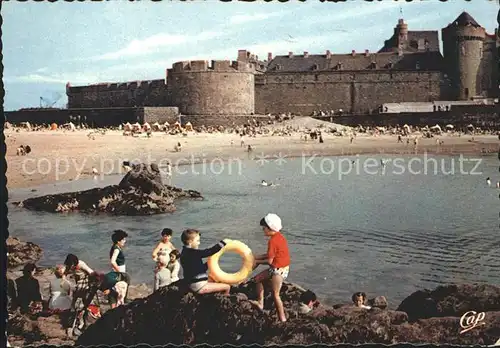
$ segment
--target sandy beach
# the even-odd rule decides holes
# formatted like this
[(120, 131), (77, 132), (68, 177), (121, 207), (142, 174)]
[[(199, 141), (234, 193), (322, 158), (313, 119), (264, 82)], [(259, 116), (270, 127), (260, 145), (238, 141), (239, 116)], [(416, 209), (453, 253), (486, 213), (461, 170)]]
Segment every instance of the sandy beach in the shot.
[[(212, 133), (190, 133), (186, 136), (178, 135), (168, 135), (162, 132), (154, 132), (150, 139), (143, 134), (138, 137), (123, 136), (121, 131), (107, 131), (105, 135), (95, 135), (94, 139), (88, 138), (89, 130), (63, 131), (65, 130), (31, 132), (24, 130), (5, 129), (7, 149), (6, 155), (8, 188), (24, 188), (61, 181), (76, 180), (91, 176), (94, 167), (102, 175), (123, 172), (121, 165), (122, 161), (139, 161), (154, 162), (163, 167), (169, 160), (174, 166), (196, 162), (209, 161), (215, 158), (226, 160), (233, 158), (250, 159), (260, 156), (280, 156), (295, 157), (304, 154), (322, 156), (368, 154), (396, 154), (407, 155), (429, 153), (456, 155), (460, 154), (479, 155), (498, 151), (498, 137), (494, 135), (443, 135), (432, 138), (419, 138), (416, 152), (413, 143), (413, 135), (409, 145), (403, 137), (403, 143), (397, 143), (397, 136), (391, 135), (371, 136), (359, 133), (351, 145), (349, 136), (341, 137), (323, 133), (324, 143), (311, 140), (306, 141), (300, 139), (300, 133), (285, 136), (257, 135), (257, 137), (244, 137), (245, 146), (241, 146), (241, 140), (238, 134)], [(33, 151), (25, 156), (18, 156), (16, 150), (21, 145), (29, 145)], [(179, 141), (182, 145), (182, 151), (176, 153), (173, 148)], [(247, 151), (247, 145), (251, 145), (253, 149), (251, 155)], [(436, 139), (444, 140), (444, 144), (438, 146)]]

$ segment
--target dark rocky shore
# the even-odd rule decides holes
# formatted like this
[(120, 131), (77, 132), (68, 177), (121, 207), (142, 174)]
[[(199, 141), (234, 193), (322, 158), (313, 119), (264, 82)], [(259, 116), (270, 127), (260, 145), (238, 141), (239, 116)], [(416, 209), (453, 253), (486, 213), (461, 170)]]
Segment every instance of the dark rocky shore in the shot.
[[(233, 288), (229, 297), (218, 295), (195, 295), (189, 292), (182, 280), (152, 294), (145, 285), (130, 287), (130, 298), (135, 300), (127, 305), (106, 312), (103, 317), (88, 327), (76, 342), (68, 337), (61, 322), (65, 319), (57, 315), (33, 317), (10, 312), (8, 328), (9, 343), (17, 345), (41, 344), (114, 345), (118, 344), (133, 345), (144, 343), (152, 345), (179, 344), (254, 344), (373, 343), (389, 344), (406, 342), (419, 343), (474, 345), (492, 345), (500, 338), (500, 287), (491, 285), (451, 285), (438, 287), (434, 290), (417, 291), (408, 297), (394, 310), (388, 309), (387, 301), (382, 296), (370, 299), (371, 310), (359, 309), (347, 303), (330, 306), (320, 304), (309, 314), (299, 314), (295, 308), (301, 293), (306, 290), (295, 284), (285, 283), (282, 289), (282, 297), (289, 320), (285, 323), (278, 323), (273, 302), (268, 294), (263, 312), (247, 301), (255, 298), (255, 285), (250, 282)], [(461, 335), (460, 317), (469, 311), (485, 312), (484, 323)], [(38, 249), (34, 246), (19, 249), (22, 254), (14, 256), (20, 260), (29, 260), (24, 254), (38, 255), (33, 251)], [(41, 270), (36, 275), (44, 289), (43, 280), (51, 273), (47, 270)]]
[(154, 163), (149, 166), (143, 164), (134, 166), (123, 178), (119, 184), (77, 192), (48, 195), (27, 199), (17, 204), (31, 210), (51, 212), (64, 212), (77, 211), (87, 213), (96, 213), (103, 212), (118, 215), (150, 215), (176, 211), (174, 201), (181, 198), (188, 198), (203, 199), (199, 191), (186, 190), (163, 184), (159, 169)]

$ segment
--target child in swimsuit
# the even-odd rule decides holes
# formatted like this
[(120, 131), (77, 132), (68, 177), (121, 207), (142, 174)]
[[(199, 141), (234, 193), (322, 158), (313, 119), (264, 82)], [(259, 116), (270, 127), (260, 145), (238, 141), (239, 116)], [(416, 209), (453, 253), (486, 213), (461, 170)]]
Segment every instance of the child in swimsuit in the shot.
[(352, 300), (354, 305), (359, 308), (367, 309), (371, 309), (371, 307), (366, 305), (365, 306), (366, 300), (366, 294), (363, 292), (358, 292), (354, 294), (353, 293)]
[(161, 240), (157, 245), (153, 251), (152, 253), (152, 257), (154, 261), (158, 261), (157, 260), (158, 257), (163, 255), (168, 257), (171, 251), (175, 249), (175, 246), (171, 243), (171, 239), (173, 234), (173, 231), (169, 228), (164, 228), (161, 233)]
[(200, 240), (201, 235), (198, 230), (190, 229), (183, 231), (181, 238), (184, 245), (180, 260), (183, 270), (184, 278), (193, 292), (200, 294), (205, 294), (209, 293), (222, 292), (226, 295), (229, 295), (230, 291), (230, 284), (208, 282), (208, 265), (203, 263), (203, 259), (213, 255), (220, 251), (226, 244), (223, 240), (212, 247), (207, 249), (199, 250)]
[(257, 301), (251, 301), (261, 309), (263, 309), (264, 301), (264, 290), (263, 281), (270, 282), (279, 319), (285, 323), (286, 318), (282, 301), (280, 297), (280, 292), (283, 281), (287, 279), (289, 273), (290, 259), (289, 251), (286, 239), (280, 232), (282, 225), (281, 219), (278, 215), (270, 213), (265, 216), (260, 222), (260, 226), (262, 226), (264, 234), (270, 238), (268, 244), (268, 250), (266, 254), (255, 256), (255, 267), (261, 264), (268, 264), (270, 268), (258, 274), (255, 278), (258, 296)]
[(170, 252), (169, 257), (170, 255), (170, 260), (167, 266), (171, 273), (171, 282), (175, 282), (179, 280), (178, 274), (180, 270), (180, 262), (178, 261), (180, 256), (180, 252), (176, 249), (175, 249)]

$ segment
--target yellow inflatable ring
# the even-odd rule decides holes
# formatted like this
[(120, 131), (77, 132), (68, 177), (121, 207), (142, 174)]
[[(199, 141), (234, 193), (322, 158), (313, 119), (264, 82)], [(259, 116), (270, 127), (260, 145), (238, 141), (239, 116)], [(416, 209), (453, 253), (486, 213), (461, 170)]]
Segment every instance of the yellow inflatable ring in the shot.
[[(242, 242), (234, 240), (226, 240), (226, 245), (217, 253), (209, 257), (207, 262), (210, 273), (210, 277), (217, 282), (235, 285), (242, 283), (250, 276), (253, 270), (254, 262), (254, 257), (250, 248)], [(219, 265), (219, 258), (226, 252), (237, 252), (243, 259), (243, 264), (239, 271), (231, 274), (223, 271), (222, 270)]]

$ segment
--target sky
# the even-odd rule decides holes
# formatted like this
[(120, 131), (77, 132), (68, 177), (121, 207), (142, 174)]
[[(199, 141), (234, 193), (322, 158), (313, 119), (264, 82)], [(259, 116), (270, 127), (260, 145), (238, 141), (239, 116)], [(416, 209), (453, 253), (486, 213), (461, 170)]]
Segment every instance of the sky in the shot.
[(165, 78), (165, 72), (174, 62), (195, 59), (210, 60), (215, 59), (236, 60), (238, 49), (246, 49), (258, 55), (260, 59), (267, 59), (267, 52), (284, 56), (290, 51), (297, 53), (323, 54), (327, 49), (334, 53), (377, 51), (382, 47), (385, 40), (391, 37), (401, 13), (411, 30), (440, 30), (466, 10), (490, 33), (494, 33), (497, 23), (498, 1), (476, 0), (471, 2), (456, 0), (445, 2), (430, 0), (407, 2), (386, 0), (374, 2), (354, 0), (343, 3), (322, 3), (316, 0), (265, 3), (259, 0), (253, 3), (230, 2), (224, 3), (217, 0), (167, 1), (160, 2), (140, 1), (110, 0), (104, 3), (30, 2), (3, 2), (1, 11), (3, 18), (2, 30), (5, 95), (4, 107), (6, 111), (27, 107), (38, 107), (42, 96), (43, 106), (66, 107), (65, 85), (69, 81), (73, 86), (105, 82), (122, 82)]

